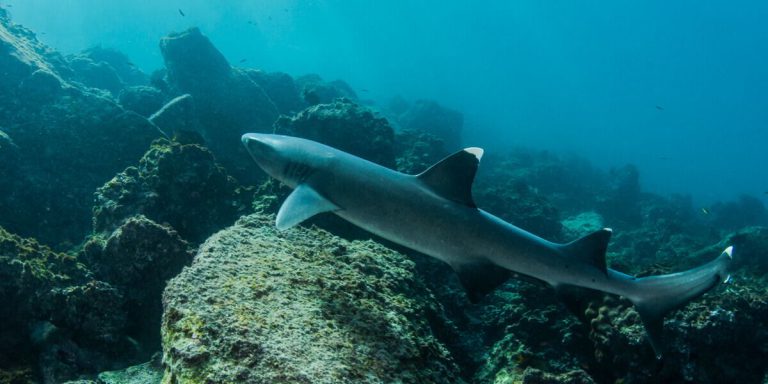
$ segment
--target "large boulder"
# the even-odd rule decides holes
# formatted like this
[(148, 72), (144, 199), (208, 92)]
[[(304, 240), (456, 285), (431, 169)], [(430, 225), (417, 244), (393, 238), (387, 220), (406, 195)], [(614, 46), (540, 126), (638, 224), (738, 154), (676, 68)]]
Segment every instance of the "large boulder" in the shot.
[(250, 160), (239, 139), (242, 134), (249, 132), (268, 132), (279, 115), (277, 108), (262, 87), (248, 75), (247, 71), (231, 67), (225, 58), (196, 27), (186, 31), (164, 37), (159, 44), (167, 68), (166, 80), (173, 95), (191, 94), (194, 99), (195, 109), (202, 127), (202, 132), (207, 145), (226, 169), (240, 180), (249, 182), (256, 180), (258, 174), (252, 171)]
[(281, 117), (275, 124), (275, 132), (301, 137), (317, 141), (385, 166), (391, 168), (395, 168), (394, 141), (394, 132), (385, 118), (377, 116), (375, 112), (366, 107), (361, 106), (347, 99), (339, 99), (332, 103), (312, 106), (292, 117)]
[(160, 321), (162, 310), (161, 295), (167, 281), (178, 274), (183, 268), (191, 262), (193, 253), (190, 244), (184, 240), (170, 227), (156, 223), (140, 215), (128, 219), (109, 235), (99, 235), (91, 237), (84, 246), (80, 256), (92, 269), (96, 278), (109, 283), (120, 291), (125, 300), (122, 310), (127, 316), (127, 334), (141, 344), (145, 352), (158, 350), (160, 346)]
[(348, 242), (316, 229), (298, 228), (280, 233), (274, 227), (274, 217), (253, 215), (242, 218), (236, 225), (214, 235), (202, 245), (191, 266), (170, 282), (164, 294), (163, 345), (165, 372), (164, 383), (191, 382), (232, 382), (255, 383), (289, 382), (336, 383), (385, 383), (389, 382), (440, 383), (459, 382), (458, 370), (449, 353), (433, 333), (430, 322), (441, 322), (442, 309), (414, 273), (414, 265), (403, 256), (372, 242)]

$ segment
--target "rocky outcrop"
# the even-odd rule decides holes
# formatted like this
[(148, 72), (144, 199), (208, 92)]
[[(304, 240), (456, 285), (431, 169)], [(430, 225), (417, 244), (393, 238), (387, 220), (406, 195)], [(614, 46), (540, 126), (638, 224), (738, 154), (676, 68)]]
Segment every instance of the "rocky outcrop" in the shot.
[(211, 237), (201, 247), (192, 265), (171, 281), (164, 294), (163, 345), (165, 372), (164, 383), (229, 382), (265, 383), (270, 382), (361, 383), (399, 382), (438, 383), (459, 382), (458, 370), (447, 350), (434, 336), (429, 321), (436, 322), (443, 316), (440, 307), (414, 274), (413, 264), (399, 254), (371, 242), (347, 242), (320, 230), (299, 228), (279, 233), (274, 227), (274, 217), (253, 215), (245, 217), (235, 225)]
[(248, 75), (246, 71), (231, 67), (225, 58), (196, 27), (187, 31), (167, 36), (161, 40), (160, 47), (167, 68), (166, 81), (173, 96), (189, 94), (194, 98), (195, 109), (207, 147), (216, 155), (218, 161), (232, 174), (244, 183), (258, 180), (257, 173), (252, 171), (250, 160), (239, 139), (242, 134), (249, 132), (268, 132), (279, 115), (277, 108), (262, 87)]
[(246, 70), (247, 74), (264, 89), (277, 108), (280, 114), (287, 115), (296, 113), (308, 107), (307, 102), (303, 99), (298, 86), (292, 77), (286, 73), (278, 72), (266, 72), (259, 70)]
[(188, 135), (190, 133), (194, 133), (202, 135), (203, 131), (197, 118), (194, 109), (194, 102), (191, 95), (185, 94), (174, 98), (149, 117), (149, 120), (161, 130), (169, 137), (176, 137)]
[(445, 148), (442, 140), (428, 133), (408, 130), (396, 131), (394, 143), (396, 158), (396, 165), (398, 171), (409, 174), (417, 174), (427, 169), (449, 154)]
[(97, 190), (93, 216), (94, 232), (99, 233), (110, 232), (122, 225), (124, 221), (137, 215), (143, 215), (157, 223), (167, 223), (184, 239), (197, 244), (214, 232), (231, 224), (250, 208), (251, 193), (244, 189), (216, 163), (211, 152), (198, 144), (182, 144), (161, 139), (156, 141), (140, 161), (138, 167), (129, 167)]
[(148, 86), (131, 86), (125, 88), (120, 91), (118, 99), (119, 104), (125, 109), (136, 113), (144, 117), (148, 117), (159, 110), (163, 107), (164, 97), (161, 91), (156, 88)]
[(117, 97), (125, 87), (144, 85), (148, 84), (148, 76), (142, 72), (121, 52), (114, 50), (97, 46), (67, 57), (67, 62), (73, 73), (69, 80), (80, 83), (88, 87), (96, 88), (109, 91), (111, 95)]
[(345, 82), (341, 80), (337, 80), (329, 82), (324, 81), (318, 74), (308, 74), (297, 78), (295, 82), (305, 103), (309, 105), (328, 104), (332, 103), (337, 99), (342, 98), (352, 100), (357, 100), (357, 96), (353, 89)]
[(321, 104), (310, 107), (293, 117), (282, 117), (275, 124), (275, 132), (301, 137), (320, 142), (390, 168), (395, 168), (395, 162), (393, 144), (395, 134), (385, 118), (376, 115), (372, 110), (358, 105), (348, 99), (340, 99), (330, 104)]
[(127, 333), (148, 351), (159, 349), (160, 343), (159, 327), (162, 310), (161, 295), (167, 281), (178, 274), (192, 259), (192, 247), (170, 227), (158, 224), (140, 215), (128, 219), (108, 236), (94, 236), (87, 241), (81, 254), (82, 259), (87, 262), (98, 279), (108, 282), (120, 291), (125, 300), (122, 310), (127, 316)]
[(0, 224), (13, 232), (26, 236), (35, 236), (38, 240), (64, 248), (79, 243), (89, 229), (90, 204), (93, 191), (118, 171), (139, 158), (152, 140), (160, 135), (157, 129), (144, 118), (123, 109), (111, 99), (72, 84), (65, 79), (72, 76), (71, 70), (62, 58), (38, 42), (32, 33), (11, 23), (0, 9), (0, 65), (4, 72), (0, 84), (0, 124), (5, 142), (10, 137), (16, 169), (4, 183), (3, 189), (8, 189), (0, 198)]
[(0, 356), (4, 357), (0, 362), (0, 377), (16, 373), (34, 378), (42, 377), (45, 383), (61, 382), (76, 377), (79, 372), (86, 370), (96, 371), (113, 367), (116, 362), (110, 358), (130, 356), (133, 352), (130, 341), (124, 337), (126, 314), (122, 311), (123, 296), (117, 289), (105, 282), (94, 279), (90, 271), (74, 256), (55, 252), (31, 239), (20, 238), (0, 228), (0, 317), (4, 320), (0, 331)]
[[(395, 110), (391, 111), (398, 123), (401, 129), (429, 133), (443, 140), (446, 149), (452, 151), (461, 149), (461, 138), (464, 121), (463, 116), (460, 112), (444, 107), (432, 100), (419, 100), (409, 105), (406, 110), (402, 105), (393, 104)], [(401, 113), (396, 113), (402, 110), (405, 111)]]

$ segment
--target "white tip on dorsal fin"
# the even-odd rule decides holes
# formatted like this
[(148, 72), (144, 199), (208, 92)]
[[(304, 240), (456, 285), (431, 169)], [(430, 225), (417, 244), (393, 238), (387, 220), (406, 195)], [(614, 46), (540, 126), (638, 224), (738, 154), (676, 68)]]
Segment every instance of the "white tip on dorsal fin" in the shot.
[(484, 149), (477, 147), (468, 147), (470, 148), (465, 148), (464, 151), (468, 152), (476, 157), (478, 161), (480, 161), (484, 153)]
[(449, 200), (472, 207), (476, 207), (471, 194), (471, 188), (479, 163), (484, 150), (474, 147), (470, 147), (457, 152), (447, 157), (435, 164), (425, 171), (417, 176), (426, 185), (435, 193)]

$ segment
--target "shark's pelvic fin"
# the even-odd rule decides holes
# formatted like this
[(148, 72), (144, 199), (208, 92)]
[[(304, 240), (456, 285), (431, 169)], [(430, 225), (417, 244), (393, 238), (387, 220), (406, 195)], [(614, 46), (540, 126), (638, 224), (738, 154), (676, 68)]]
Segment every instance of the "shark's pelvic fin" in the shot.
[(472, 147), (457, 152), (445, 158), (417, 176), (426, 185), (435, 193), (449, 200), (472, 207), (477, 207), (472, 197), (471, 189), (483, 151), (481, 148)]
[(511, 271), (487, 262), (474, 262), (462, 264), (452, 264), (453, 269), (457, 274), (461, 283), (465, 289), (469, 299), (472, 303), (476, 303), (484, 296), (505, 282), (512, 275)]
[(562, 246), (562, 250), (566, 255), (579, 258), (584, 262), (599, 268), (602, 271), (607, 273), (606, 256), (607, 247), (612, 233), (611, 228), (604, 228), (574, 241), (566, 244)]
[(288, 197), (282, 205), (277, 215), (276, 222), (276, 227), (280, 230), (288, 229), (319, 213), (336, 211), (340, 209), (339, 207), (316, 192), (313, 188), (306, 184), (299, 184)]

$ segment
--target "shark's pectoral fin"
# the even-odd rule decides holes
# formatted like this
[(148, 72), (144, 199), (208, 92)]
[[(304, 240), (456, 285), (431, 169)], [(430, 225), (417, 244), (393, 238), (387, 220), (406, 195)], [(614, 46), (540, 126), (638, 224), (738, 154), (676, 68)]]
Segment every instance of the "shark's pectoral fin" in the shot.
[(562, 246), (563, 253), (571, 257), (575, 257), (580, 259), (586, 263), (594, 266), (607, 273), (606, 256), (607, 247), (612, 233), (611, 228), (604, 228)]
[(435, 164), (425, 171), (416, 177), (430, 188), (433, 192), (449, 200), (472, 207), (477, 207), (472, 198), (471, 189), (478, 168), (479, 162), (483, 154), (483, 149), (472, 147), (459, 151)]
[(476, 303), (484, 296), (505, 282), (511, 275), (510, 271), (487, 262), (479, 262), (475, 263), (453, 264), (452, 266), (458, 275), (459, 279), (466, 291), (469, 299), (472, 303)]
[(277, 215), (276, 226), (279, 230), (284, 230), (292, 227), (319, 213), (336, 211), (340, 209), (339, 207), (316, 192), (313, 188), (306, 184), (299, 184), (288, 197), (282, 205)]

